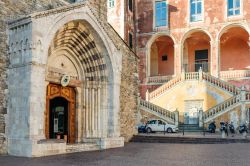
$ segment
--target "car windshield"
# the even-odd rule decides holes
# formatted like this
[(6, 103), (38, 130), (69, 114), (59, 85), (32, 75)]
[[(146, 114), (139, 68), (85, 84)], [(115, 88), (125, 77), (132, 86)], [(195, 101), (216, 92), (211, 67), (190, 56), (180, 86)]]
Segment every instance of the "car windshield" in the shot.
[(156, 120), (150, 120), (152, 121), (148, 121), (148, 124), (156, 124)]

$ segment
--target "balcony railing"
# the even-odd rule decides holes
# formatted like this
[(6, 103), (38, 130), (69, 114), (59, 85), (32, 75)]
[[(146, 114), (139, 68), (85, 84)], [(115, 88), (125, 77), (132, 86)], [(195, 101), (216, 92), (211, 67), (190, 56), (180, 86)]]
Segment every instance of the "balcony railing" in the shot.
[(229, 80), (227, 79), (241, 78), (245, 78), (250, 77), (250, 70), (230, 70), (228, 71), (221, 71), (220, 74), (220, 78), (222, 79)]
[(198, 72), (200, 68), (201, 68), (203, 72), (209, 72), (210, 70), (210, 63), (208, 62), (201, 62), (199, 63), (193, 63), (183, 64), (183, 68), (185, 72)]
[(173, 80), (173, 76), (171, 75), (167, 76), (152, 76), (147, 78), (147, 83), (152, 84), (162, 84), (167, 82), (171, 80), (172, 78)]

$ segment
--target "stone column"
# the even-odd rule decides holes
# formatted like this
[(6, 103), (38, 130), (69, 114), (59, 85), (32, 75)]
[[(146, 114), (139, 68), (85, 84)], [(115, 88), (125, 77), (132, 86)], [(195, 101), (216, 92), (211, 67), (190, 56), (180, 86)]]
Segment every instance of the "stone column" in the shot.
[[(101, 117), (102, 117), (100, 122), (101, 124), (101, 129), (100, 127), (101, 133), (101, 137), (107, 137), (108, 127), (108, 112), (107, 97), (108, 99), (107, 94), (107, 83), (102, 83), (101, 96), (100, 106), (102, 111), (101, 113)], [(104, 99), (106, 100), (103, 100)]]
[(175, 75), (181, 74), (182, 70), (182, 57), (181, 52), (182, 54), (182, 48), (180, 44), (175, 44), (174, 47), (174, 55), (175, 61), (174, 59), (175, 65), (174, 63), (175, 69)]
[(97, 126), (98, 133), (98, 137), (101, 137), (101, 117), (102, 119), (101, 114), (100, 104), (101, 102), (101, 90), (100, 86), (98, 86), (97, 93), (97, 104), (98, 118), (98, 128)]
[(92, 137), (95, 137), (95, 104), (94, 99), (95, 101), (94, 94), (94, 89), (92, 84), (91, 93), (91, 108), (90, 113), (91, 111), (91, 127)]
[(86, 83), (85, 94), (85, 108), (86, 106), (85, 111), (85, 127), (86, 137), (89, 137), (89, 94), (88, 90), (89, 86), (88, 88), (88, 82)]
[(210, 53), (211, 57), (210, 60), (211, 58), (210, 71), (211, 75), (216, 76), (214, 77), (219, 77), (220, 67), (220, 41), (218, 40), (214, 41), (210, 41)]
[(175, 119), (175, 125), (178, 126), (179, 124), (179, 112), (176, 108), (176, 111), (174, 111)]
[(199, 127), (203, 127), (203, 122), (204, 124), (203, 119), (203, 110), (201, 108), (199, 111)]
[(245, 123), (247, 119), (246, 118), (247, 111), (245, 102), (246, 100), (246, 91), (244, 86), (242, 86), (241, 89), (240, 97), (241, 101), (241, 119), (240, 120), (241, 124)]

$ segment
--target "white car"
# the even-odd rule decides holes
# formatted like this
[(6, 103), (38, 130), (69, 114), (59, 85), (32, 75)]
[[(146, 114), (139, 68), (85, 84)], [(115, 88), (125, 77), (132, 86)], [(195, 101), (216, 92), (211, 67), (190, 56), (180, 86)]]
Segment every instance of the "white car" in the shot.
[(145, 128), (147, 130), (145, 131), (149, 133), (154, 132), (163, 132), (165, 128), (165, 130), (168, 134), (169, 133), (178, 132), (179, 129), (178, 128), (176, 125), (168, 124), (168, 123), (161, 120), (155, 119), (153, 120), (148, 121)]

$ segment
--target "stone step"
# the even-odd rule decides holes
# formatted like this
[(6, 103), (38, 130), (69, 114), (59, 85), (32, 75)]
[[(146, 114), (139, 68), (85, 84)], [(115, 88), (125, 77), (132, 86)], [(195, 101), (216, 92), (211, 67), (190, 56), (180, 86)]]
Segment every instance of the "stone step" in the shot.
[(69, 153), (81, 152), (88, 151), (93, 151), (100, 150), (100, 146), (96, 144), (92, 143), (80, 143), (76, 144), (67, 144), (66, 147), (66, 152)]
[(237, 143), (250, 143), (250, 139), (237, 139), (217, 138), (204, 138), (186, 137), (172, 137), (154, 136), (147, 136), (135, 135), (131, 140), (131, 142), (135, 142), (152, 143), (172, 143), (189, 144), (220, 144)]

